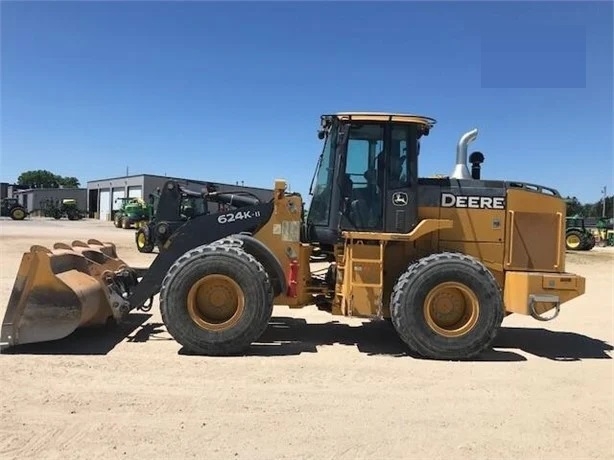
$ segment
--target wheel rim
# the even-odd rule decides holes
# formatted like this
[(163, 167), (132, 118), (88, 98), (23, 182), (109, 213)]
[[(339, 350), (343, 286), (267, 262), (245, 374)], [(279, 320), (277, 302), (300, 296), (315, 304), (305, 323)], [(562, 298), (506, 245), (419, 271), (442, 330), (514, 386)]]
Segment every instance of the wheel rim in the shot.
[(23, 219), (25, 214), (24, 213), (22, 210), (17, 210), (13, 212), (16, 219)]
[(145, 234), (142, 232), (138, 235), (137, 239), (137, 243), (140, 248), (142, 248), (145, 246), (146, 242)]
[(567, 237), (567, 245), (571, 248), (576, 248), (580, 245), (581, 241), (579, 237), (577, 235), (573, 234), (572, 234)]
[(239, 285), (228, 276), (216, 274), (203, 277), (192, 286), (188, 293), (187, 300), (188, 313), (193, 321), (201, 328), (212, 331), (219, 331), (228, 329), (235, 325), (243, 313), (245, 305), (245, 298)]
[(435, 332), (440, 335), (447, 337), (458, 337), (470, 332), (477, 322), (479, 314), (479, 302), (476, 295), (466, 286), (460, 283), (454, 282), (446, 282), (437, 286), (430, 291), (425, 299), (424, 308), (424, 313), (428, 326)]

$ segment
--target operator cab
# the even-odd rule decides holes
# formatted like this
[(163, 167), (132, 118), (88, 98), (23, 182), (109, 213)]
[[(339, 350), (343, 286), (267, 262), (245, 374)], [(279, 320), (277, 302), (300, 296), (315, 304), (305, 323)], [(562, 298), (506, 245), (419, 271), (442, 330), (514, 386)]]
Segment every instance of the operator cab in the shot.
[(435, 123), (434, 119), (422, 116), (379, 113), (340, 113), (333, 115), (322, 115), (319, 136), (325, 141), (310, 191), (312, 197), (306, 221), (306, 240), (324, 245), (334, 245), (339, 241), (342, 231), (389, 233), (409, 233), (417, 224), (418, 157), (420, 149), (420, 138), (428, 133)]

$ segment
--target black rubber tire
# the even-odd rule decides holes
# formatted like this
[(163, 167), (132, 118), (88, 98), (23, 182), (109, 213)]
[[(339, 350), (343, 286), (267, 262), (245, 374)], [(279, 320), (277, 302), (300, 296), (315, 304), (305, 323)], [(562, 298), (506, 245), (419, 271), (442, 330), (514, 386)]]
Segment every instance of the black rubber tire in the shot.
[(582, 249), (582, 250), (587, 251), (589, 251), (595, 247), (596, 242), (595, 238), (593, 234), (587, 233), (583, 242)]
[(24, 220), (26, 215), (26, 212), (24, 208), (18, 207), (12, 208), (9, 214), (12, 220)]
[[(581, 232), (578, 230), (572, 229), (565, 232), (565, 246), (567, 250), (572, 251), (582, 250), (583, 245), (584, 247), (585, 239), (585, 235)], [(567, 238), (572, 234), (577, 236), (579, 238), (580, 242), (579, 247), (575, 248), (570, 247), (567, 243)]]
[[(138, 251), (142, 253), (150, 253), (154, 250), (154, 245), (151, 241), (147, 232), (143, 226), (136, 231), (135, 238), (137, 249)], [(139, 237), (140, 233), (145, 235), (146, 243), (141, 247), (138, 242)]]
[[(431, 359), (458, 360), (472, 358), (489, 348), (497, 333), (504, 317), (504, 307), (501, 291), (492, 273), (474, 257), (456, 253), (446, 252), (431, 255), (423, 258), (413, 264), (399, 277), (392, 291), (390, 306), (392, 323), (402, 341), (406, 343), (411, 350), (422, 357)], [(479, 317), (473, 329), (461, 337), (451, 338), (439, 335), (429, 327), (424, 316), (423, 308), (425, 299), (429, 291), (437, 285), (448, 281), (457, 281), (469, 287), (478, 298), (479, 306)]]
[[(262, 265), (253, 257), (235, 245), (227, 244), (215, 244), (201, 246), (189, 251), (177, 260), (169, 270), (162, 283), (160, 294), (160, 308), (163, 321), (170, 335), (190, 353), (214, 356), (225, 356), (241, 354), (249, 348), (251, 344), (259, 338), (266, 329), (273, 312), (272, 288), (267, 274)], [(233, 328), (222, 331), (208, 331), (201, 328), (192, 321), (187, 310), (187, 295), (191, 286), (203, 276), (214, 273), (225, 274), (238, 283), (244, 294), (245, 300), (245, 312)]]
[(126, 216), (124, 216), (121, 221), (121, 225), (123, 229), (130, 229), (131, 227), (130, 221), (128, 217)]
[(262, 260), (258, 258), (255, 254), (251, 253), (245, 249), (244, 245), (244, 241), (231, 235), (212, 242), (211, 245), (229, 245), (240, 248), (254, 257), (262, 264), (269, 277), (270, 282), (272, 283), (271, 298), (272, 303), (276, 294), (275, 292), (275, 288), (273, 285), (273, 276), (275, 275), (267, 270), (267, 264)]
[(121, 216), (118, 214), (117, 213), (114, 217), (114, 226), (117, 228), (121, 228)]

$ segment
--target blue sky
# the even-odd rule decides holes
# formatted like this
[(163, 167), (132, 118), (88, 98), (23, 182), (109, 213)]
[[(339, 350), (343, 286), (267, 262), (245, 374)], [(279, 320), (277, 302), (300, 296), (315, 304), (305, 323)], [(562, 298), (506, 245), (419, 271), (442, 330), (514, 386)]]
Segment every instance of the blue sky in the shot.
[(551, 186), (583, 200), (596, 201), (604, 184), (613, 193), (613, 19), (611, 2), (302, 2), (1, 2), (2, 181), (14, 181), (22, 170), (47, 169), (85, 181), (131, 173), (149, 173), (270, 187), (276, 177), (287, 178), (293, 190), (306, 194), (321, 146), (316, 134), (320, 113), (353, 110), (413, 112), (435, 117), (439, 123), (422, 145), (420, 176), (452, 172), (457, 138), (475, 126), (481, 131), (472, 148), (484, 152), (483, 177), (527, 181)]

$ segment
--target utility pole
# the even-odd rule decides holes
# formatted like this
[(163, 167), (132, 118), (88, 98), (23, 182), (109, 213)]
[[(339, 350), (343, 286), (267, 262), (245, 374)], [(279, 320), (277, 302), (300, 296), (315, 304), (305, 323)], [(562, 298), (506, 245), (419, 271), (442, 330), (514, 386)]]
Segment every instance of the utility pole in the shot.
[(605, 218), (606, 216), (606, 206), (607, 190), (607, 186), (604, 186), (602, 190), (603, 197), (602, 208), (602, 217)]

